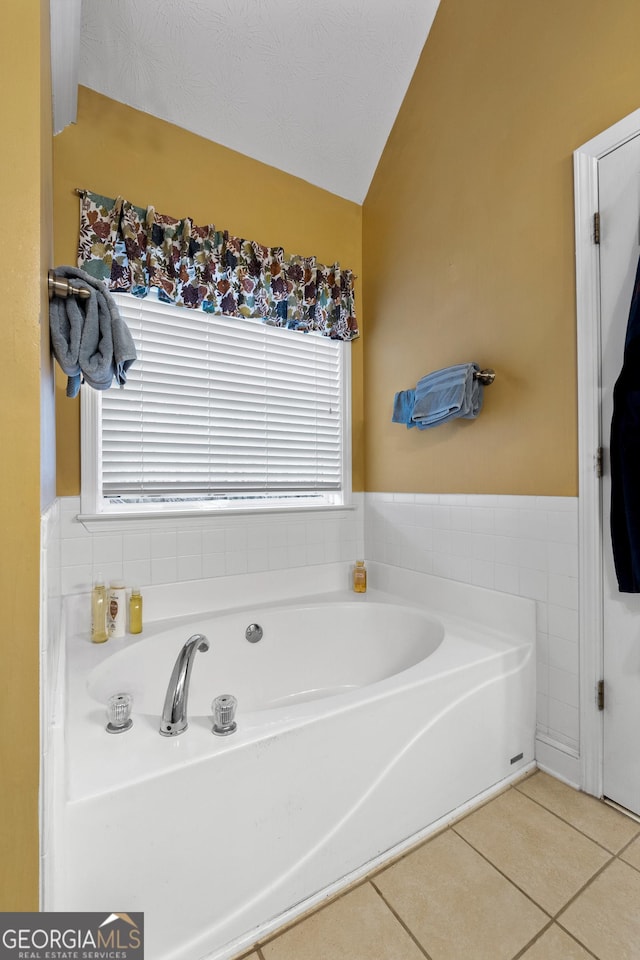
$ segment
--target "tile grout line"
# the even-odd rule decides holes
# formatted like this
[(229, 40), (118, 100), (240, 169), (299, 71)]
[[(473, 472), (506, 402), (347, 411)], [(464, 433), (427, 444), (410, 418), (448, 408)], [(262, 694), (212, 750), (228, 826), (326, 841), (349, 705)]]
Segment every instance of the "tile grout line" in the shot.
[[(255, 954), (259, 954), (257, 943), (250, 948), (244, 952), (233, 956), (230, 960), (247, 960)], [(264, 957), (260, 954), (260, 960), (264, 960)]]
[(567, 930), (559, 925), (555, 920), (553, 920), (546, 926), (514, 956), (510, 960), (521, 960), (521, 958), (526, 957), (526, 952), (539, 941), (546, 932), (556, 926), (586, 953), (595, 960), (602, 960)]
[(560, 923), (558, 919), (561, 915), (591, 884), (601, 874), (617, 859), (616, 855), (609, 852), (609, 858), (583, 886), (553, 915), (536, 901), (487, 857), (465, 838), (455, 831), (456, 835), (466, 843), (495, 870), (549, 918), (549, 922), (538, 933), (534, 939), (530, 941), (511, 960), (518, 960), (523, 955), (525, 950), (531, 946), (549, 929), (556, 924), (591, 956), (597, 960), (601, 960), (588, 947)]
[[(620, 858), (620, 854), (627, 850), (638, 838), (637, 834), (628, 841), (617, 854), (612, 852), (572, 825), (537, 801), (520, 791), (521, 795), (530, 799), (542, 809), (550, 813), (567, 826), (571, 827), (587, 839), (591, 840), (601, 849), (608, 854), (608, 858), (601, 866), (553, 916), (520, 887), (488, 858), (469, 841), (455, 830), (455, 826), (450, 828), (499, 873), (548, 916), (552, 917), (551, 921), (540, 933), (537, 939), (555, 923), (590, 955), (599, 960), (597, 956), (581, 941), (564, 926), (559, 919), (562, 915), (614, 861), (618, 860), (634, 870), (633, 866)], [(512, 960), (518, 960), (522, 952), (515, 956)], [(512, 789), (518, 789), (516, 784)]]
[(260, 951), (257, 942), (253, 946), (243, 953), (235, 956), (230, 959), (233, 960), (249, 960), (255, 954), (259, 956), (260, 960), (266, 960)]
[(539, 941), (546, 932), (556, 926), (586, 953), (595, 960), (602, 960), (567, 930), (563, 927), (559, 926), (556, 921), (552, 921), (531, 941), (520, 951), (511, 960), (521, 960), (519, 959), (526, 956), (526, 952)]
[(373, 881), (369, 881), (370, 885), (378, 895), (387, 908), (416, 945), (427, 960), (432, 960), (431, 956), (421, 944), (413, 933), (397, 912), (386, 899), (380, 890)]
[(626, 845), (621, 848), (615, 856), (628, 866), (630, 866), (640, 872), (640, 867), (636, 867), (632, 864), (625, 860), (622, 860), (622, 854), (626, 852), (629, 848), (631, 846), (638, 840), (638, 836), (634, 836)]
[(258, 956), (259, 960), (265, 960), (264, 955), (260, 947), (257, 947), (255, 951), (256, 955)]
[(614, 855), (611, 855), (610, 859), (599, 868), (593, 875), (562, 907), (554, 916), (554, 920), (559, 924), (561, 923), (560, 918), (567, 910), (605, 871), (618, 858)]
[[(264, 937), (257, 940), (254, 945), (249, 951), (248, 956), (253, 952), (262, 948), (262, 947), (270, 944), (281, 936), (304, 923), (320, 912), (336, 903), (361, 886), (368, 882), (368, 875), (339, 891), (336, 894), (299, 915)], [(244, 956), (239, 959), (244, 960)]]
[(553, 919), (550, 919), (548, 923), (537, 932), (534, 937), (527, 942), (510, 960), (519, 960), (535, 943), (539, 941), (546, 932), (553, 927), (554, 923)]
[(601, 958), (590, 949), (587, 945), (580, 941), (577, 937), (564, 927), (559, 924), (555, 921), (556, 924), (562, 932), (569, 936), (571, 940), (575, 943), (591, 957), (595, 960), (601, 960)]
[[(536, 906), (560, 926), (559, 918), (575, 901), (615, 860), (619, 859), (616, 854), (607, 851), (609, 858), (570, 898), (559, 910), (552, 915), (547, 909), (543, 907), (488, 858), (463, 836), (455, 831), (457, 836), (464, 841), (480, 856), (488, 863)], [(562, 927), (563, 931), (576, 938), (569, 931)], [(579, 940), (580, 946), (585, 946)]]
[[(550, 808), (546, 806), (540, 801), (521, 790), (515, 784), (513, 789), (517, 790), (520, 794), (535, 803), (542, 809), (551, 814), (564, 824), (570, 827), (587, 839), (594, 843), (610, 855), (615, 857), (619, 854), (611, 850), (575, 825)], [(638, 824), (638, 831), (627, 844), (624, 845), (619, 852), (621, 852), (637, 839), (640, 834), (640, 824)], [(585, 796), (591, 796), (586, 793)], [(597, 801), (596, 798), (591, 798)], [(576, 791), (580, 793), (583, 791)]]
[[(570, 936), (593, 956), (599, 959), (582, 941), (565, 926), (562, 923), (561, 917), (568, 909), (605, 871), (616, 861), (639, 872), (634, 866), (621, 859), (619, 855), (614, 854), (609, 861), (602, 866), (590, 879), (562, 908), (555, 916), (554, 920), (562, 930)], [(622, 852), (628, 848), (634, 841), (637, 837), (627, 844), (621, 851)]]
[(618, 856), (616, 856), (615, 859), (619, 860), (620, 863), (625, 865), (625, 866), (630, 868), (636, 872), (636, 873), (640, 873), (640, 868)]
[(456, 836), (464, 842), (479, 856), (487, 863), (510, 884), (516, 889), (548, 917), (551, 922), (555, 918), (551, 912), (543, 907), (529, 894), (523, 889), (501, 869), (495, 864), (483, 853), (479, 850), (466, 838), (460, 834), (452, 827), (451, 829), (455, 832)]
[(408, 857), (450, 829), (450, 824), (446, 824), (425, 838), (398, 854), (395, 858), (391, 858), (374, 869), (363, 878), (363, 882), (370, 882), (371, 880), (387, 870), (395, 866)]

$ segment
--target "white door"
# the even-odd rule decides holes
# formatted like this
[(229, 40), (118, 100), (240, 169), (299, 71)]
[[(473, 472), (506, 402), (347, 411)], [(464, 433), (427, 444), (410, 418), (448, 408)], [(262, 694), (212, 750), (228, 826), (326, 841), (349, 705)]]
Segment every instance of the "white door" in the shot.
[(599, 202), (601, 221), (600, 265), (601, 313), (601, 425), (604, 473), (602, 480), (604, 677), (605, 685), (603, 788), (605, 797), (640, 815), (640, 594), (619, 593), (613, 562), (609, 521), (611, 486), (608, 455), (613, 404), (613, 388), (622, 366), (624, 342), (631, 299), (640, 250), (640, 135), (600, 159), (598, 166)]

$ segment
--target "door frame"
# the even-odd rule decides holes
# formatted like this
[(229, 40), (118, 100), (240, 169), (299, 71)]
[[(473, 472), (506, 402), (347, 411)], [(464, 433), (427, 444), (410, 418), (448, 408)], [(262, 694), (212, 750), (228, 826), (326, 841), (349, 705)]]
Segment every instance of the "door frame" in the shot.
[[(597, 470), (598, 450), (602, 443), (600, 425), (600, 390), (601, 378), (599, 249), (594, 239), (594, 214), (599, 211), (598, 164), (603, 157), (640, 134), (640, 108), (574, 151), (574, 189), (575, 211), (578, 408), (579, 486), (578, 511), (579, 550), (580, 728), (581, 786), (587, 792), (600, 798), (603, 794), (604, 738), (604, 715), (597, 706), (597, 684), (603, 677), (604, 647), (603, 611), (603, 561), (601, 485)], [(606, 222), (600, 228), (606, 232)]]

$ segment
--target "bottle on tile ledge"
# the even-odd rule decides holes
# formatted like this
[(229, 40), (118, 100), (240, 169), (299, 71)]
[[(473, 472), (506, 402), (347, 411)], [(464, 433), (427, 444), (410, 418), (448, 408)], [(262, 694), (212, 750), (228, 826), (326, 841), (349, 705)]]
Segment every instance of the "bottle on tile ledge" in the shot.
[(107, 622), (109, 636), (117, 638), (124, 637), (125, 633), (126, 613), (125, 605), (126, 603), (126, 592), (124, 584), (120, 580), (112, 582), (108, 594), (108, 599)]
[(95, 643), (103, 643), (108, 639), (107, 622), (107, 591), (103, 575), (99, 573), (94, 582), (91, 598), (91, 640)]
[(140, 634), (142, 631), (142, 618), (143, 602), (139, 587), (135, 586), (132, 590), (129, 603), (129, 632), (132, 634)]
[(367, 573), (364, 560), (356, 560), (353, 572), (353, 590), (357, 593), (365, 593), (367, 588)]

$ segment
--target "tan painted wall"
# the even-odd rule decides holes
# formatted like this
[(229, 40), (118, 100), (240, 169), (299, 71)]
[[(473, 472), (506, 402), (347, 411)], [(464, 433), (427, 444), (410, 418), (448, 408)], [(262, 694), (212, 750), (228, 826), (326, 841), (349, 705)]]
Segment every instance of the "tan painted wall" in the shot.
[[(282, 245), (289, 252), (317, 256), (323, 263), (338, 260), (361, 277), (362, 208), (294, 177), (81, 87), (79, 91), (78, 122), (54, 138), (55, 263), (76, 264), (78, 225), (78, 201), (73, 188), (84, 187), (107, 196), (122, 195), (138, 205), (152, 204), (160, 211), (177, 217), (188, 215), (201, 224), (211, 222), (238, 235), (270, 245)], [(73, 495), (79, 493), (79, 401), (65, 398), (65, 378), (57, 374), (58, 495)], [(354, 437), (354, 490), (362, 489), (363, 475), (362, 436), (362, 342), (352, 344)], [(355, 289), (362, 324), (360, 280)]]
[[(43, 17), (45, 21), (43, 32), (46, 42), (43, 48), (43, 68), (41, 72), (41, 96), (42, 108), (40, 113), (41, 127), (41, 210), (40, 255), (43, 279), (50, 267), (54, 267), (53, 252), (53, 173), (52, 142), (53, 133), (52, 112), (49, 106), (52, 98), (51, 87), (49, 9), (48, 4), (43, 4)], [(40, 500), (43, 513), (56, 498), (56, 423), (55, 400), (55, 369), (50, 347), (48, 308), (48, 292), (45, 301), (45, 309), (41, 312), (40, 337), (40, 406), (41, 412), (40, 421), (41, 481)]]
[[(0, 607), (2, 614), (0, 637), (0, 910), (38, 910), (38, 776), (39, 772), (38, 633), (40, 489), (40, 318), (47, 322), (45, 285), (46, 263), (41, 262), (41, 213), (47, 209), (46, 185), (50, 177), (50, 124), (48, 3), (40, 0), (5, 0), (2, 10), (0, 70), (2, 147), (0, 151), (0, 190), (5, 228), (0, 235), (0, 309), (5, 357), (0, 385), (3, 461), (0, 477), (0, 522), (3, 546), (0, 555)], [(43, 233), (50, 229), (50, 219), (42, 225)], [(41, 119), (43, 93), (46, 117)]]
[[(364, 293), (367, 310), (365, 353), (365, 484), (367, 490), (565, 495), (577, 494), (577, 425), (572, 150), (640, 106), (640, 4), (635, 0), (619, 0), (613, 5), (594, 0), (525, 3), (504, 0), (442, 0), (435, 22), (364, 205), (363, 228)], [(390, 422), (394, 394), (438, 367), (474, 360), (497, 369), (496, 383), (485, 392), (485, 407), (477, 421), (458, 421), (421, 433)]]

